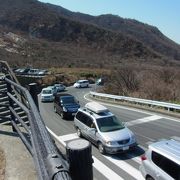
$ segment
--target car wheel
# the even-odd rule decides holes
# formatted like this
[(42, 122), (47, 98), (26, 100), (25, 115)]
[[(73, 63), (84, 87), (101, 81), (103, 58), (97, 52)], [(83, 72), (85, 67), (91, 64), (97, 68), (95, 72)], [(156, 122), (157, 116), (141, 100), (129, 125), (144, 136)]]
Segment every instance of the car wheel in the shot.
[(82, 134), (80, 129), (78, 127), (77, 129), (77, 133), (78, 137), (82, 137)]
[(57, 113), (57, 110), (55, 106), (54, 107), (54, 112)]
[(62, 118), (63, 119), (65, 119), (65, 115), (64, 112), (61, 112), (60, 115)]
[(153, 180), (155, 179), (150, 176), (149, 176), (145, 178), (147, 179), (145, 180)]
[(101, 154), (105, 154), (105, 150), (103, 145), (100, 141), (98, 144), (99, 153), (100, 151)]

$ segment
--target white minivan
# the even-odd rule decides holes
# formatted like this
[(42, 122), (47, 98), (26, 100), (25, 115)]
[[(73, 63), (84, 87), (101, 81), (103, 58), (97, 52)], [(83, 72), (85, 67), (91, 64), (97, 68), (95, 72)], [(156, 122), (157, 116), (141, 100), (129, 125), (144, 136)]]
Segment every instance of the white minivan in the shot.
[(73, 86), (77, 88), (89, 87), (89, 81), (87, 80), (79, 80), (75, 83), (74, 84)]
[(81, 136), (85, 137), (98, 147), (99, 151), (103, 154), (107, 153), (110, 154), (114, 154), (118, 153), (125, 152), (131, 149), (135, 149), (137, 145), (136, 139), (134, 133), (126, 127), (124, 125), (120, 119), (110, 112), (107, 108), (102, 105), (95, 102), (90, 102), (86, 104), (84, 108), (80, 108), (76, 114), (74, 120), (74, 125), (77, 131), (77, 134), (80, 138)]
[(41, 92), (40, 98), (41, 100), (41, 102), (52, 102), (54, 100), (53, 91), (52, 89), (47, 87), (48, 88), (43, 88)]

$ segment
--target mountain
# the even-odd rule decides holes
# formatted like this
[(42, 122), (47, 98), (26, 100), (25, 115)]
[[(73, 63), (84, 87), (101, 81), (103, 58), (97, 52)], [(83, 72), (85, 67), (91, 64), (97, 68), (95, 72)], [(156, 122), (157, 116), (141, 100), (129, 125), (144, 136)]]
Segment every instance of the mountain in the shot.
[(180, 60), (180, 45), (171, 40), (164, 35), (159, 31), (157, 27), (151, 26), (147, 24), (145, 24), (133, 19), (128, 19), (122, 18), (116, 15), (109, 14), (97, 16), (93, 16), (77, 12), (72, 12), (62, 7), (53, 5), (47, 3), (47, 6), (51, 9), (58, 13), (59, 15), (86, 23), (93, 24), (103, 28), (117, 32), (123, 33), (125, 36), (129, 36), (138, 40), (145, 44), (147, 46), (151, 48), (155, 51), (172, 58), (178, 60)]
[[(42, 3), (36, 0), (0, 0), (0, 51), (1, 59), (12, 61), (17, 64), (22, 64), (33, 63), (37, 65), (65, 66), (108, 67), (112, 66), (116, 67), (122, 63), (133, 63), (137, 62), (144, 63), (157, 64), (169, 61), (179, 60), (180, 54), (179, 46), (167, 38), (155, 28), (141, 23), (134, 20), (123, 19), (119, 17), (111, 15), (104, 15), (96, 17), (79, 13), (75, 13), (58, 6)], [(123, 27), (123, 24), (129, 24), (127, 25)], [(149, 32), (152, 32), (151, 37)]]

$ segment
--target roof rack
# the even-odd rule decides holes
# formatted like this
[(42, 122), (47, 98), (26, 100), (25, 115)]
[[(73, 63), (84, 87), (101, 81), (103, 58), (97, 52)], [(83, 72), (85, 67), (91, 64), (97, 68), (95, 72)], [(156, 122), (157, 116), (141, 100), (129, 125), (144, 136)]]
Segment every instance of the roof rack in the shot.
[(104, 106), (98, 103), (94, 102), (90, 102), (86, 104), (85, 107), (86, 108), (90, 111), (91, 111), (97, 114), (108, 112), (110, 111)]

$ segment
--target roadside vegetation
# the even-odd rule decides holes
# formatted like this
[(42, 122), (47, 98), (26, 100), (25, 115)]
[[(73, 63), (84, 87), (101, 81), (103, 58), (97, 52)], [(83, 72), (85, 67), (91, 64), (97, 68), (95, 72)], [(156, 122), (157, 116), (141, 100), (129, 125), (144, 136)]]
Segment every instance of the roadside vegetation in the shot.
[[(52, 73), (44, 78), (36, 79), (36, 82), (40, 85), (40, 89), (45, 86), (52, 85), (55, 83), (62, 83), (67, 86), (69, 86), (79, 79), (88, 79), (91, 83), (95, 83), (98, 78), (104, 78), (105, 82), (104, 87), (100, 88), (102, 93), (106, 93), (111, 94), (125, 96), (141, 98), (153, 100), (170, 102), (175, 103), (180, 103), (180, 69), (175, 66), (168, 67), (158, 66), (136, 65), (124, 64), (116, 68), (112, 67), (109, 69), (100, 68), (95, 69), (91, 68), (51, 68), (48, 70)], [(34, 79), (29, 80), (25, 79), (24, 82), (29, 83), (34, 82)], [(24, 81), (20, 80), (21, 84)]]
[(144, 66), (140, 67), (130, 66), (125, 66), (121, 67), (117, 70), (113, 70), (111, 71), (111, 75), (109, 76), (108, 81), (103, 90), (103, 92), (113, 94), (134, 97), (148, 99), (160, 101), (165, 101), (169, 102), (180, 103), (180, 70), (179, 68), (171, 67), (148, 67)]

